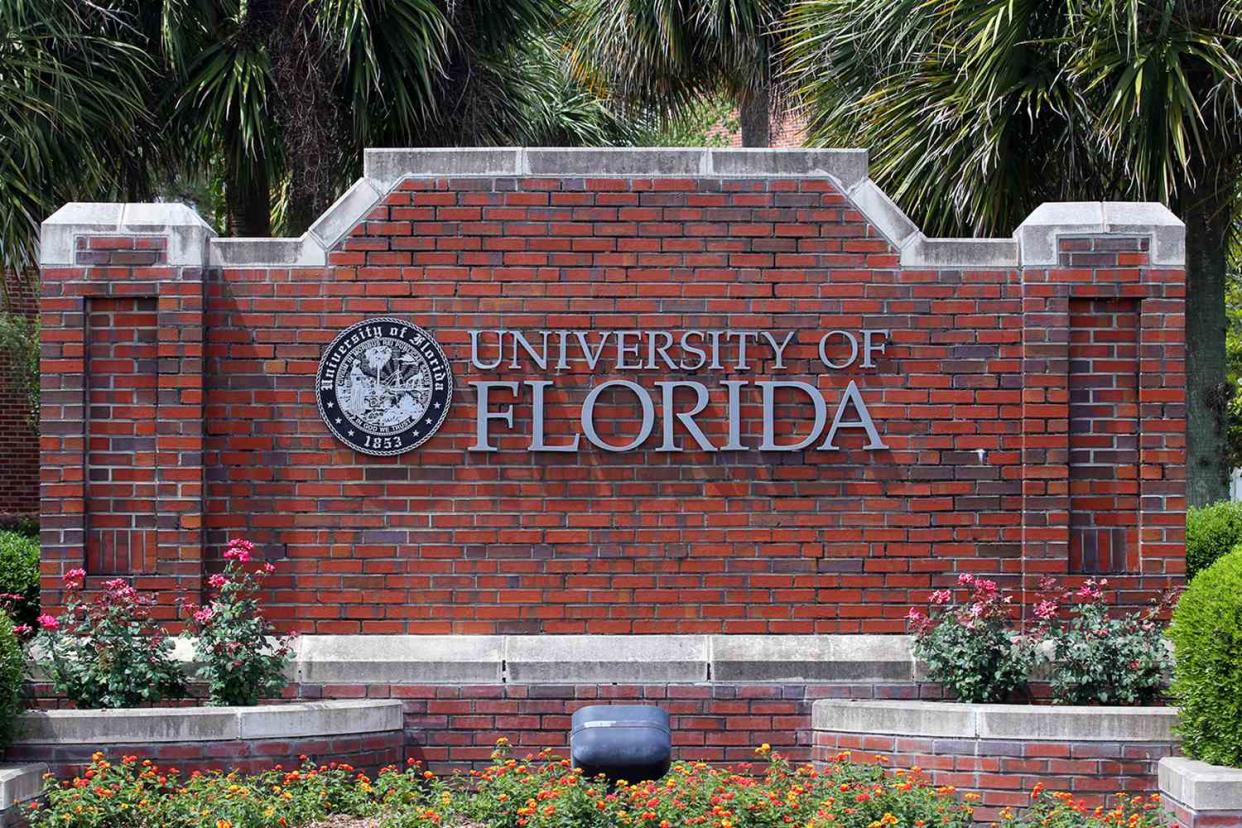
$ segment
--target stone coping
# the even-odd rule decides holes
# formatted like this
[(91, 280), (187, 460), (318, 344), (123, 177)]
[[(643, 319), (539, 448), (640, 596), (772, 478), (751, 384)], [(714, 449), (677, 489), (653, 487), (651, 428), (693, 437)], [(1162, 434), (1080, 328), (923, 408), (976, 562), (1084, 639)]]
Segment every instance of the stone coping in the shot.
[(841, 733), (960, 739), (984, 739), (1050, 741), (1162, 742), (1175, 741), (1176, 708), (1167, 707), (1071, 706), (1004, 704), (973, 704), (954, 702), (883, 700), (848, 700), (826, 699), (813, 702), (812, 725), (814, 730)]
[(74, 263), (76, 238), (84, 234), (139, 234), (169, 236), (168, 263), (173, 266), (258, 267), (317, 267), (327, 264), (327, 253), (404, 178), (520, 177), (549, 178), (641, 177), (746, 178), (816, 177), (830, 179), (894, 247), (904, 267), (984, 269), (1055, 266), (1060, 238), (1089, 235), (1147, 236), (1151, 241), (1150, 260), (1153, 266), (1181, 267), (1185, 263), (1184, 224), (1163, 205), (1152, 202), (1078, 202), (1048, 203), (1038, 206), (1008, 239), (942, 239), (928, 238), (868, 176), (868, 152), (860, 149), (637, 148), (498, 148), (366, 149), (363, 175), (299, 238), (219, 239), (192, 209), (177, 203), (135, 204), (69, 203), (43, 222), (40, 258), (41, 266), (68, 266)]
[(343, 635), (339, 636), (305, 635), (295, 641), (294, 678), (309, 683), (376, 683), (399, 684), (446, 683), (640, 683), (872, 681), (912, 682), (916, 675), (909, 636), (869, 635), (535, 635), (519, 636)]
[(300, 738), (393, 731), (403, 729), (403, 704), (398, 700), (373, 700), (368, 699), (292, 703), (244, 707), (190, 707), (111, 710), (54, 710), (25, 712), (18, 717), (16, 744), (95, 744), (132, 744), (170, 742), (205, 742)]
[(1159, 788), (1162, 795), (1198, 812), (1227, 811), (1242, 811), (1242, 769), (1219, 766), (1183, 757), (1167, 757), (1160, 760), (1158, 767)]
[[(605, 683), (801, 682), (913, 683), (919, 676), (909, 636), (864, 634), (798, 635), (307, 635), (293, 639), (294, 659), (285, 672), (290, 681), (317, 684), (404, 684)], [(192, 641), (184, 636), (174, 639), (173, 656), (190, 668), (193, 663)], [(47, 677), (33, 665), (30, 672), (37, 682)]]
[(0, 765), (0, 814), (15, 806), (38, 798), (43, 790), (43, 776), (48, 770), (48, 766), (42, 762), (17, 765)]

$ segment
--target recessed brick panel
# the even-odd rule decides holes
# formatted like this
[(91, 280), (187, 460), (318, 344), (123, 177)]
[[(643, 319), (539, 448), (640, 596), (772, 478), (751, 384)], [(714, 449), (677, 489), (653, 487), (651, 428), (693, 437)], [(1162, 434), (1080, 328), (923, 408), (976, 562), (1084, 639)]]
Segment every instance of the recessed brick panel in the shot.
[(1139, 493), (1140, 431), (1138, 390), (1139, 300), (1110, 298), (1070, 300), (1070, 461), (1071, 512), (1070, 570), (1077, 573), (1109, 575), (1136, 571), (1139, 566)]
[(93, 298), (87, 301), (87, 344), (86, 571), (92, 575), (132, 575), (155, 571), (156, 526), (157, 326), (155, 298)]

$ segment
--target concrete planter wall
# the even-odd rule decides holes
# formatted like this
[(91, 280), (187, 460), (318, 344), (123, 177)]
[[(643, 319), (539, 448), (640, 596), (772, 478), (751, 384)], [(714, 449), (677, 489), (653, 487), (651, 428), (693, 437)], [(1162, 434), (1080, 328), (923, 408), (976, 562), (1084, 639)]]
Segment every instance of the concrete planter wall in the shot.
[(404, 745), (403, 710), (399, 700), (344, 700), (294, 703), (252, 707), (194, 707), (117, 710), (55, 710), (28, 712), (19, 717), (17, 738), (4, 755), (8, 762), (46, 762), (56, 776), (72, 775), (82, 768), (96, 750), (115, 756), (132, 754), (187, 771), (217, 768), (260, 770), (279, 763), (288, 767), (298, 764), (300, 754), (316, 760), (345, 762), (367, 769), (402, 761)]
[(841, 751), (849, 751), (855, 760), (880, 755), (894, 768), (921, 767), (937, 783), (980, 794), (978, 818), (993, 822), (1004, 807), (1022, 807), (1029, 803), (1030, 791), (1040, 782), (1050, 789), (1068, 791), (1092, 804), (1103, 804), (1111, 794), (1155, 791), (1157, 763), (1176, 752), (1178, 742), (1172, 731), (1177, 712), (1172, 708), (1092, 707), (1015, 705), (979, 705), (945, 702), (820, 700), (812, 708), (815, 761), (825, 764)]
[(1161, 797), (1172, 824), (1180, 828), (1224, 828), (1228, 826), (1242, 826), (1242, 769), (1217, 766), (1182, 757), (1170, 757), (1160, 760), (1158, 772)]

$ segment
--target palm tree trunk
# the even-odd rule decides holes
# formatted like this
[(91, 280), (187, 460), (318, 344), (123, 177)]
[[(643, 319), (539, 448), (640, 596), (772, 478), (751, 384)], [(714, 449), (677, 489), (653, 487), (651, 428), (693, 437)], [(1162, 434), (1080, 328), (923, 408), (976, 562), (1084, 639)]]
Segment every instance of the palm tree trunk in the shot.
[(1187, 497), (1190, 505), (1199, 506), (1228, 497), (1228, 409), (1233, 390), (1227, 385), (1226, 360), (1226, 249), (1230, 214), (1221, 188), (1207, 186), (1185, 199), (1182, 216), (1186, 226), (1187, 299), (1186, 303), (1187, 479)]
[(266, 237), (271, 235), (271, 208), (269, 187), (263, 160), (250, 163), (248, 170), (230, 170), (225, 185), (225, 195), (228, 231), (231, 236), (254, 237)]
[(335, 183), (346, 163), (345, 131), (343, 114), (333, 84), (333, 72), (328, 47), (314, 23), (313, 6), (299, 0), (281, 0), (280, 14), (269, 35), (268, 48), (279, 93), (274, 110), (283, 135), (289, 172), (288, 203), (285, 215), (285, 234), (301, 234), (337, 197)]
[(742, 142), (743, 147), (769, 147), (771, 142), (770, 103), (770, 93), (767, 87), (750, 90), (740, 98), (738, 105)]

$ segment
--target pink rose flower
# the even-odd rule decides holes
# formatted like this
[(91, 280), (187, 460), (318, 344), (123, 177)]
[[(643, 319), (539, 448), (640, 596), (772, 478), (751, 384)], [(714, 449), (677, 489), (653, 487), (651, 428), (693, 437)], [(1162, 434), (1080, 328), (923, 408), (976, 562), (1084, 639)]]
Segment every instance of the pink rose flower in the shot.
[(961, 573), (958, 578), (959, 584), (966, 585), (970, 585), (974, 580), (974, 576), (969, 573)]
[(32, 631), (32, 626), (25, 624), (22, 624), (14, 626), (13, 631), (16, 635), (21, 636), (28, 634)]
[(209, 577), (209, 586), (215, 589), (220, 589), (227, 583), (227, 579), (224, 575), (216, 573)]
[(1034, 609), (1034, 613), (1036, 617), (1042, 620), (1049, 620), (1056, 616), (1058, 609), (1058, 605), (1054, 602), (1049, 600), (1045, 600), (1038, 603)]
[(41, 629), (48, 631), (54, 631), (60, 629), (60, 623), (54, 616), (45, 613), (40, 615), (37, 620)]
[(204, 624), (210, 621), (214, 615), (213, 609), (209, 606), (202, 608), (194, 613), (193, 617), (195, 621), (201, 624)]
[(948, 603), (951, 599), (951, 593), (947, 590), (939, 590), (932, 593), (930, 597), (931, 603), (935, 605), (942, 605)]

